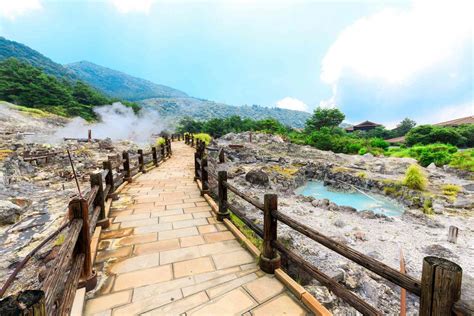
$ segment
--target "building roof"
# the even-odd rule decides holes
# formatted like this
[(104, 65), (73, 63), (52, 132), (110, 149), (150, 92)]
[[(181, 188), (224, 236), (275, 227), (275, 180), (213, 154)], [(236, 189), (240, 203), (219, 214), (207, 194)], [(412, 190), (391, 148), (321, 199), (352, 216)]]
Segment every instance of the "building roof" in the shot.
[(365, 121), (361, 123), (354, 126), (355, 127), (362, 127), (375, 126), (373, 127), (381, 126), (381, 124), (376, 123), (369, 121)]
[(440, 126), (456, 126), (466, 124), (474, 124), (474, 116), (469, 116), (461, 118), (460, 118), (448, 121), (435, 124), (433, 125)]
[(390, 139), (386, 139), (387, 142), (392, 143), (403, 143), (405, 140), (405, 136), (401, 136), (401, 137), (392, 138)]

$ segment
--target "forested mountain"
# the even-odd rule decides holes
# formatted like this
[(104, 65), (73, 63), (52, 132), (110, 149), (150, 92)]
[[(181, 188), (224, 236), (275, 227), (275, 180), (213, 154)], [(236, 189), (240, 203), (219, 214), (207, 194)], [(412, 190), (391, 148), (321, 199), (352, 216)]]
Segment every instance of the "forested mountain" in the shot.
[(15, 58), (21, 61), (26, 62), (35, 67), (39, 68), (49, 75), (52, 75), (58, 78), (75, 79), (75, 75), (66, 68), (60, 64), (56, 63), (50, 59), (38, 52), (23, 44), (13, 41), (8, 40), (0, 36), (0, 61), (10, 58)]
[(245, 118), (251, 118), (256, 120), (268, 118), (274, 118), (286, 125), (299, 128), (303, 128), (306, 121), (310, 116), (309, 113), (278, 108), (273, 108), (256, 105), (233, 106), (221, 103), (193, 98), (154, 98), (137, 102), (143, 107), (156, 109), (163, 117), (179, 119), (185, 117), (191, 117), (197, 120), (207, 120), (213, 118), (223, 118), (236, 115)]
[[(8, 58), (0, 62), (0, 100), (24, 106), (43, 110), (63, 116), (80, 116), (88, 120), (92, 120), (96, 119), (96, 115), (93, 109), (94, 107), (113, 103), (115, 100), (105, 96), (101, 93), (82, 81), (70, 81), (63, 79), (59, 79), (26, 62), (13, 58)], [(140, 109), (137, 104), (127, 103), (126, 105), (133, 107), (136, 111)]]
[(65, 66), (79, 78), (97, 88), (112, 97), (130, 100), (139, 100), (153, 98), (188, 97), (186, 93), (163, 85), (156, 84), (144, 79), (134, 77), (124, 73), (101, 66), (95, 64), (87, 61), (83, 61), (66, 65)]

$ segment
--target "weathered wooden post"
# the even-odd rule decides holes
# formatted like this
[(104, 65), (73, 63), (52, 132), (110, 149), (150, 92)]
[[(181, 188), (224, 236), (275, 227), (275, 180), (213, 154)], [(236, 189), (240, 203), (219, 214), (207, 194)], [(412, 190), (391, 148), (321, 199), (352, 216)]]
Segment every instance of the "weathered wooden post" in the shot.
[(178, 134), (178, 141), (181, 141), (181, 134)]
[(132, 181), (130, 168), (130, 164), (129, 153), (126, 151), (124, 151), (122, 155), (123, 161), (123, 167), (125, 175), (125, 180), (129, 182), (131, 182)]
[(227, 208), (227, 201), (228, 197), (227, 190), (227, 186), (224, 184), (227, 180), (227, 171), (219, 171), (218, 174), (218, 202), (219, 210), (218, 208), (217, 219), (222, 222), (225, 218), (230, 218), (230, 214)]
[(191, 135), (191, 147), (194, 147), (195, 142), (194, 135)]
[(457, 242), (458, 232), (458, 228), (454, 226), (449, 226), (448, 237), (448, 242), (455, 243)]
[(277, 237), (277, 219), (272, 214), (272, 212), (276, 211), (278, 203), (277, 196), (276, 194), (265, 194), (264, 199), (264, 226), (263, 247), (259, 262), (260, 267), (264, 272), (273, 274), (275, 270), (279, 268), (281, 264), (281, 260), (279, 255), (276, 250), (273, 246), (272, 243), (276, 241)]
[(197, 152), (195, 152), (194, 155), (194, 172), (195, 170), (194, 180), (195, 180), (199, 179), (199, 175), (198, 170), (200, 170), (200, 167), (198, 161), (199, 157), (199, 153)]
[(153, 146), (152, 149), (152, 154), (154, 166), (158, 166), (158, 161), (157, 150), (155, 146)]
[(90, 128), (88, 131), (88, 142), (91, 142), (92, 140), (92, 132)]
[(82, 198), (74, 197), (69, 204), (69, 215), (71, 220), (76, 219), (82, 219), (83, 222), (80, 234), (79, 234), (75, 248), (76, 253), (84, 254), (85, 255), (83, 268), (81, 276), (83, 282), (86, 286), (86, 290), (90, 290), (95, 287), (97, 280), (92, 268), (92, 262), (91, 258), (92, 256), (90, 246), (91, 241), (91, 237), (89, 233), (89, 216), (88, 201)]
[(225, 163), (225, 153), (223, 148), (220, 148), (218, 155), (219, 161), (219, 163)]
[(146, 173), (144, 162), (144, 158), (143, 151), (144, 150), (140, 149), (137, 151), (139, 156), (138, 159), (139, 167), (139, 171), (143, 172), (141, 173)]
[(90, 182), (91, 188), (95, 186), (98, 186), (98, 190), (95, 198), (93, 202), (94, 207), (95, 206), (99, 206), (100, 207), (100, 211), (99, 220), (101, 220), (105, 219), (105, 204), (104, 189), (103, 185), (102, 172), (95, 172), (90, 174)]
[(103, 161), (103, 169), (108, 171), (108, 172), (105, 179), (106, 183), (106, 185), (110, 186), (110, 188), (108, 194), (109, 195), (104, 198), (106, 199), (109, 197), (111, 197), (113, 192), (114, 192), (115, 188), (113, 176), (113, 172), (112, 163), (110, 160), (105, 160), (107, 161)]
[(165, 154), (165, 146), (163, 142), (160, 146), (160, 150), (161, 160), (164, 161), (166, 157)]
[(441, 258), (431, 256), (423, 258), (423, 262), (421, 284), (420, 309), (420, 316), (436, 316), (451, 315), (454, 303), (459, 300), (461, 292), (462, 272), (462, 268), (454, 262)]
[(172, 147), (171, 142), (168, 138), (168, 156), (171, 156), (172, 154)]
[(202, 186), (201, 195), (202, 196), (209, 193), (208, 180), (208, 163), (207, 158), (203, 157), (201, 159), (201, 182)]

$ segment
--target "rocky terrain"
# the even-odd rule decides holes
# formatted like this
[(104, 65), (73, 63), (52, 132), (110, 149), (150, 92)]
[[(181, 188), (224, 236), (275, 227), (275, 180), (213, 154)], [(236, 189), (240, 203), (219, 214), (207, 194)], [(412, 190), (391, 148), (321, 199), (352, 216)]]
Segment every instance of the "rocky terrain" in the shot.
[[(139, 148), (134, 144), (126, 141), (96, 140), (91, 142), (65, 141), (61, 138), (56, 137), (56, 132), (70, 121), (61, 117), (21, 111), (9, 104), (3, 102), (0, 106), (0, 192), (0, 274), (0, 284), (2, 284), (18, 263), (23, 258), (47, 236), (63, 223), (70, 197), (78, 193), (66, 149), (69, 149), (75, 166), (82, 192), (87, 192), (89, 185), (89, 174), (97, 168), (107, 156), (120, 154), (124, 149)], [(54, 252), (50, 252), (52, 247), (61, 242), (61, 235), (48, 246), (41, 250), (30, 262), (19, 277), (23, 282), (15, 282), (9, 291), (15, 291), (19, 285), (27, 287), (38, 282), (38, 267), (54, 258)], [(47, 162), (43, 159), (28, 162), (27, 155), (40, 151), (46, 151), (55, 153)]]
[[(231, 182), (244, 192), (263, 201), (264, 193), (274, 192), (278, 194), (279, 210), (329, 236), (395, 268), (399, 268), (400, 253), (402, 249), (406, 262), (406, 271), (410, 275), (420, 279), (423, 257), (431, 255), (442, 257), (458, 263), (463, 269), (463, 299), (472, 302), (474, 295), (474, 268), (472, 264), (474, 257), (474, 183), (471, 175), (458, 175), (455, 170), (438, 168), (434, 166), (422, 169), (430, 181), (427, 190), (423, 192), (408, 189), (400, 184), (407, 167), (417, 161), (407, 158), (392, 158), (338, 154), (289, 143), (277, 136), (254, 134), (250, 143), (248, 133), (226, 135), (209, 146), (225, 147), (226, 164), (213, 167), (226, 169)], [(399, 313), (400, 291), (398, 287), (280, 224), (278, 230), (279, 238), (324, 272), (332, 276), (386, 314), (395, 315)], [(355, 188), (374, 195), (386, 195), (405, 207), (402, 216), (390, 217), (367, 211), (359, 212), (349, 205), (337, 205), (330, 201), (306, 197), (293, 193), (296, 188), (313, 179), (320, 180), (338, 190), (351, 190)], [(296, 270), (294, 278), (301, 280), (310, 291), (337, 315), (351, 315), (357, 312), (314, 281), (308, 280)], [(247, 215), (257, 223), (262, 225), (262, 214), (240, 198), (233, 196), (233, 202), (246, 211)], [(462, 190), (454, 197), (443, 194), (442, 187), (446, 184), (455, 184)], [(452, 225), (460, 228), (457, 243), (447, 242), (448, 228)], [(408, 314), (417, 314), (418, 298), (408, 294)]]

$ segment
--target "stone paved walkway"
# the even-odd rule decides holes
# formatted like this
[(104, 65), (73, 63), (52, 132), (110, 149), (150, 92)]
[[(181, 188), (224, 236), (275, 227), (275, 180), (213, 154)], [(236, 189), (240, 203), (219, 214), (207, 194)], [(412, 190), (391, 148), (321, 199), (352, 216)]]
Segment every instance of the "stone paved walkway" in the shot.
[(99, 286), (95, 293), (90, 294), (85, 304), (84, 315), (288, 315), (307, 315), (307, 311), (277, 279), (259, 270), (255, 259), (235, 238), (226, 226), (216, 221), (206, 200), (201, 197), (193, 177), (193, 149), (181, 143), (172, 143), (173, 157), (158, 167), (141, 176), (123, 190), (118, 201), (114, 202), (110, 216), (115, 218), (110, 228), (102, 232), (95, 267), (99, 274)]

